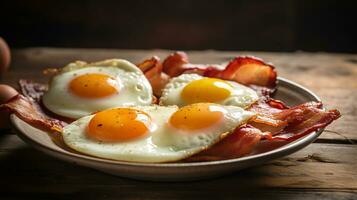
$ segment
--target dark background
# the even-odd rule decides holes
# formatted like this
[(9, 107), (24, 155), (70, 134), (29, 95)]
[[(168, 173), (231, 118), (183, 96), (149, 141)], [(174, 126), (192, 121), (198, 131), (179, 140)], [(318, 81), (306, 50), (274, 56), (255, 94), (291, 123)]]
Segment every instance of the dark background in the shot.
[(156, 0), (152, 1), (138, 0), (115, 1), (109, 0), (100, 1), (88, 0), (67, 0), (57, 1), (29, 0), (25, 1), (16, 0), (1, 2), (0, 7), (0, 36), (6, 39), (10, 46), (16, 48), (21, 47), (38, 46), (108, 48), (143, 49), (161, 48), (168, 49), (196, 50), (207, 49), (232, 50), (281, 51), (294, 51), (298, 50), (357, 53), (357, 13), (356, 15), (357, 1), (307, 0), (268, 0), (264, 1), (254, 0), (245, 1), (231, 0)]

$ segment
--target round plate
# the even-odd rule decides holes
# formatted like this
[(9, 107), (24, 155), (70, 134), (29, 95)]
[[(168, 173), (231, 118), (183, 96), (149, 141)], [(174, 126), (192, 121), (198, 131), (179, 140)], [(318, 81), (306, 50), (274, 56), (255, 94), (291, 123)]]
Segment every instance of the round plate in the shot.
[[(288, 155), (301, 149), (311, 143), (320, 135), (323, 130), (321, 129), (297, 140), (281, 147), (264, 153), (235, 159), (216, 161), (189, 163), (140, 163), (117, 161), (93, 157), (74, 153), (60, 147), (53, 142), (47, 133), (35, 128), (18, 118), (15, 114), (11, 114), (11, 120), (15, 127), (20, 138), (36, 148), (48, 154), (63, 160), (80, 165), (92, 168), (115, 175), (137, 179), (157, 181), (182, 181), (204, 179), (218, 176), (229, 173), (234, 171), (253, 166), (281, 157)], [(321, 101), (317, 96), (307, 89), (291, 81), (279, 77), (278, 89), (274, 98), (281, 100), (290, 105), (300, 104), (309, 101)]]

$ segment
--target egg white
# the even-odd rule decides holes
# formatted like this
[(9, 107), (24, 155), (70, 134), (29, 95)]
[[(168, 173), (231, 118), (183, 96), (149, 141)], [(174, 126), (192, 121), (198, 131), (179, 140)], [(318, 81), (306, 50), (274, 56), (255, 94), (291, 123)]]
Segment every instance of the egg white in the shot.
[[(139, 69), (133, 64), (125, 60), (119, 59), (113, 59), (94, 63), (75, 62), (70, 64), (64, 68), (61, 73), (53, 77), (50, 83), (48, 91), (43, 96), (42, 101), (46, 108), (59, 115), (75, 119), (89, 115), (94, 112), (114, 107), (121, 106), (148, 105), (152, 103), (152, 87), (140, 69)], [(89, 74), (94, 73), (107, 75), (117, 80), (117, 84), (115, 86), (119, 93), (107, 97), (94, 99), (82, 98), (70, 92), (68, 86), (73, 79), (81, 75)]]
[[(206, 78), (197, 74), (183, 74), (178, 77), (172, 78), (163, 90), (162, 95), (159, 101), (159, 105), (176, 105), (180, 107), (187, 105), (187, 103), (181, 98), (181, 94), (184, 87), (194, 80), (198, 80)], [(222, 105), (228, 105), (237, 106), (242, 108), (246, 108), (248, 107), (259, 99), (258, 94), (253, 90), (245, 86), (235, 82), (231, 81), (227, 81), (232, 87), (231, 93), (229, 97), (223, 100), (218, 102), (213, 102)]]
[(205, 129), (191, 133), (181, 131), (171, 127), (168, 123), (169, 118), (174, 112), (178, 110), (178, 106), (136, 106), (135, 109), (141, 110), (149, 114), (155, 124), (156, 129), (152, 131), (144, 137), (130, 141), (113, 143), (103, 142), (91, 139), (86, 136), (86, 128), (89, 122), (94, 115), (83, 117), (63, 128), (63, 134), (64, 141), (69, 147), (82, 153), (98, 157), (123, 161), (129, 161), (151, 163), (169, 162), (181, 160), (201, 151), (211, 146), (222, 139), (237, 127), (247, 122), (254, 114), (251, 112), (246, 111), (241, 108), (232, 106), (224, 106), (225, 111), (223, 119), (220, 123)]

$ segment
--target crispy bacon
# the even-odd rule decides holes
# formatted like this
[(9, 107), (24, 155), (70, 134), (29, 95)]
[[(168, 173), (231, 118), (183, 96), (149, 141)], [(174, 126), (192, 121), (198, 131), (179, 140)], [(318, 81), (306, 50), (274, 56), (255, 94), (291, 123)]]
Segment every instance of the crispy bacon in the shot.
[[(24, 79), (20, 79), (19, 81), (19, 85), (21, 93), (26, 97), (35, 103), (41, 111), (42, 112), (48, 116), (54, 119), (59, 119), (57, 120), (63, 121), (67, 123), (73, 122), (74, 120), (69, 118), (58, 115), (52, 112), (45, 107), (42, 101), (42, 97), (43, 95), (47, 90), (47, 84), (38, 83), (33, 81)], [(155, 101), (158, 99), (154, 99)]]
[(250, 125), (243, 125), (235, 130), (232, 134), (228, 136), (212, 147), (197, 154), (187, 159), (189, 161), (209, 161), (227, 159), (236, 158), (244, 156), (250, 154), (255, 148), (261, 140), (263, 138), (271, 138), (271, 135), (268, 133), (264, 133), (258, 129)]
[(19, 83), (20, 89), (22, 94), (26, 97), (32, 98), (33, 99), (37, 102), (40, 102), (43, 94), (47, 91), (47, 85), (45, 84), (37, 83), (33, 81), (30, 80), (20, 79), (18, 83)]
[[(310, 102), (289, 108), (280, 102), (275, 100), (270, 100), (267, 102), (259, 102), (260, 105), (251, 106), (250, 110), (258, 113), (257, 116), (263, 116), (260, 118), (253, 117), (248, 124), (236, 129), (234, 132), (212, 147), (188, 159), (191, 161), (200, 161), (217, 160), (233, 158), (238, 158), (253, 153), (255, 154), (265, 152), (277, 148), (326, 126), (340, 117), (339, 111), (333, 110), (325, 111), (321, 109), (323, 103), (319, 102)], [(266, 140), (261, 140), (265, 138)]]
[(331, 110), (325, 111), (318, 107), (322, 106), (321, 102), (317, 103), (315, 102), (306, 103), (301, 105), (296, 106), (273, 115), (273, 118), (285, 121), (289, 124), (280, 132), (277, 132), (273, 138), (277, 140), (283, 140), (292, 141), (308, 134), (321, 128), (325, 127), (333, 121), (337, 119), (341, 116), (339, 111), (335, 109)]
[(250, 56), (241, 56), (237, 57), (230, 62), (226, 66), (218, 64), (214, 65), (194, 64), (190, 63), (186, 53), (179, 51), (169, 55), (161, 64), (158, 57), (152, 57), (137, 65), (144, 73), (152, 85), (155, 95), (159, 97), (161, 95), (161, 91), (169, 80), (169, 78), (178, 76), (184, 73), (193, 73), (208, 77), (211, 77), (234, 81), (251, 87), (263, 96), (268, 96), (274, 92), (276, 88), (277, 76), (275, 69), (271, 64), (268, 64), (258, 58)]
[(38, 83), (31, 80), (21, 79), (20, 78), (19, 82), (19, 87), (22, 94), (17, 96), (10, 100), (6, 103), (0, 106), (0, 111), (4, 111), (17, 114), (16, 115), (20, 118), (26, 122), (42, 130), (52, 132), (56, 131), (60, 132), (65, 125), (73, 120), (63, 117), (57, 115), (51, 112), (45, 108), (42, 103), (42, 98), (43, 94), (47, 91), (47, 84)]
[(282, 102), (281, 101), (270, 98), (261, 97), (259, 101), (252, 105), (247, 109), (256, 113), (257, 113), (257, 115), (250, 119), (250, 124), (252, 124), (257, 127), (264, 125), (265, 127), (265, 131), (268, 131), (273, 133), (278, 132), (278, 131), (283, 129), (287, 124), (287, 122), (280, 119), (274, 118), (273, 119), (272, 114), (280, 112), (283, 110), (290, 108)]
[(260, 105), (256, 105), (252, 106), (249, 110), (258, 113), (256, 117), (252, 118), (250, 122), (253, 126), (263, 131), (269, 131), (274, 135), (273, 139), (293, 140), (303, 136), (314, 131), (318, 129), (326, 126), (341, 116), (338, 110), (332, 110), (326, 111), (322, 110), (322, 102), (310, 102), (289, 108), (283, 108), (279, 109), (271, 106), (272, 104), (260, 102)]
[(160, 58), (156, 56), (153, 57), (149, 59), (145, 60), (137, 65), (146, 76), (148, 78), (155, 76), (162, 71), (162, 66), (160, 62)]
[(265, 87), (274, 91), (277, 83), (277, 74), (274, 67), (270, 64), (266, 63), (260, 59), (252, 56), (239, 56), (230, 61), (229, 63), (223, 70), (212, 67), (208, 67), (205, 71), (203, 75), (205, 76), (218, 78), (222, 79), (235, 81), (242, 84), (247, 85), (251, 85)]
[(183, 73), (185, 69), (185, 65), (189, 63), (187, 54), (183, 52), (176, 52), (172, 54), (171, 54), (164, 60), (163, 65), (163, 71), (171, 77), (175, 77)]
[(183, 52), (179, 51), (172, 54), (171, 54), (164, 60), (163, 65), (163, 71), (171, 77), (175, 77), (180, 75), (183, 73), (194, 73), (203, 75), (204, 72), (208, 66), (208, 65), (197, 64), (193, 64), (189, 63), (189, 60), (187, 54)]
[(153, 89), (153, 93), (157, 96), (161, 96), (161, 94), (162, 90), (169, 80), (169, 76), (163, 72), (162, 71), (162, 64), (160, 63), (160, 59), (155, 56), (149, 59), (148, 59), (137, 65), (144, 73), (146, 77), (149, 81)]
[(279, 112), (282, 110), (289, 109), (289, 106), (288, 106), (281, 101), (275, 99), (262, 97), (262, 98), (258, 99), (260, 100), (254, 104), (250, 106), (249, 110), (257, 113), (270, 115), (271, 114)]
[(7, 101), (7, 103), (0, 105), (0, 112), (5, 112), (14, 113), (20, 118), (33, 126), (42, 130), (52, 132), (56, 132), (54, 131), (60, 132), (66, 123), (60, 120), (50, 117), (44, 113), (39, 104), (30, 98), (24, 96), (20, 94)]
[[(273, 115), (274, 118), (286, 121), (287, 125), (279, 131), (272, 131), (271, 133), (276, 135), (269, 140), (265, 140), (261, 141), (255, 148), (253, 154), (257, 154), (269, 151), (277, 148), (287, 144), (293, 141), (317, 130), (325, 127), (333, 121), (340, 117), (340, 113), (336, 109), (327, 111), (322, 110), (322, 102), (310, 102), (308, 103), (302, 104), (282, 111)], [(257, 125), (259, 124), (252, 125), (262, 130), (266, 129), (267, 127)], [(250, 124), (254, 124), (251, 121)]]
[(188, 56), (183, 52), (175, 52), (167, 57), (164, 61), (162, 71), (169, 75), (171, 77), (175, 77), (180, 75), (184, 73), (194, 73), (202, 75), (207, 77), (211, 77), (234, 81), (249, 86), (257, 91), (264, 96), (272, 94), (275, 91), (277, 82), (277, 74), (274, 67), (270, 64), (266, 63), (260, 59), (252, 56), (240, 56), (235, 58), (231, 61), (225, 67), (221, 65), (211, 65), (193, 64), (189, 63)]

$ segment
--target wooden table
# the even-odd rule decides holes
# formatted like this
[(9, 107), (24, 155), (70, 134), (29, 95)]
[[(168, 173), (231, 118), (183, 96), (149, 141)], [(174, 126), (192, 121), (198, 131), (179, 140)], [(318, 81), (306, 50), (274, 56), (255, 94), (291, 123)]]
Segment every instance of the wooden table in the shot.
[[(3, 131), (0, 135), (0, 199), (17, 197), (18, 198), (49, 199), (66, 198), (71, 199), (79, 197), (86, 199), (142, 199), (153, 198), (166, 199), (231, 198), (293, 199), (357, 199), (357, 55), (345, 54), (310, 53), (301, 52), (289, 53), (236, 52), (220, 52), (208, 50), (209, 51), (188, 51), (191, 61), (198, 63), (218, 63), (225, 62), (237, 55), (250, 54), (260, 57), (267, 61), (274, 63), (277, 68), (279, 75), (297, 82), (310, 89), (320, 96), (327, 108), (338, 108), (344, 116), (327, 128), (317, 141), (301, 151), (291, 155), (254, 168), (243, 170), (227, 176), (211, 180), (179, 183), (163, 183), (139, 181), (112, 176), (90, 169), (66, 163), (46, 155), (26, 144), (10, 131)], [(41, 70), (47, 67), (60, 67), (71, 61), (78, 60), (93, 61), (110, 58), (125, 58), (135, 63), (153, 55), (163, 57), (172, 51), (156, 50), (129, 50), (83, 49), (33, 48), (13, 50), (12, 64), (10, 71), (1, 78), (0, 82), (16, 86), (18, 78), (26, 78), (44, 82), (48, 79), (41, 74)]]

